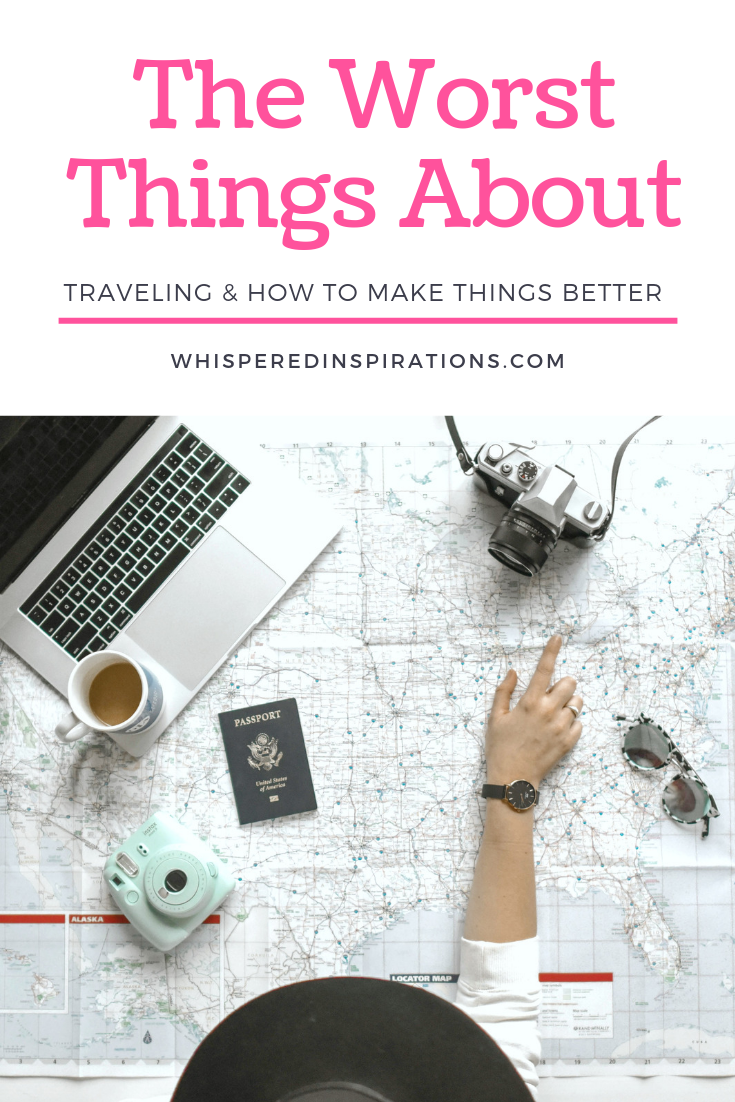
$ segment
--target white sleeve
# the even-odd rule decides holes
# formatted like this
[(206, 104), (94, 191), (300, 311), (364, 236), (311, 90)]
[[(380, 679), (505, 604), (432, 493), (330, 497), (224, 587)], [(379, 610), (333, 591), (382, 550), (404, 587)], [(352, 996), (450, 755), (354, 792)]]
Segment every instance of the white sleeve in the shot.
[(483, 1027), (509, 1058), (528, 1088), (533, 1098), (537, 1099), (538, 1077), (536, 1066), (539, 1062), (541, 1046), (538, 1025), (540, 998), (538, 938), (506, 943), (471, 941), (463, 938), (461, 944), (460, 971), (456, 1004)]

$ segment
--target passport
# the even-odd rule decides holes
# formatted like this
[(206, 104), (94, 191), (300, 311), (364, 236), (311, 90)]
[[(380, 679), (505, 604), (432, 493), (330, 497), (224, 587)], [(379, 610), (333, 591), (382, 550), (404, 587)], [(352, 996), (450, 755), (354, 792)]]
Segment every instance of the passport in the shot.
[(240, 825), (316, 810), (317, 806), (297, 704), (294, 697), (267, 704), (261, 704), (218, 714)]

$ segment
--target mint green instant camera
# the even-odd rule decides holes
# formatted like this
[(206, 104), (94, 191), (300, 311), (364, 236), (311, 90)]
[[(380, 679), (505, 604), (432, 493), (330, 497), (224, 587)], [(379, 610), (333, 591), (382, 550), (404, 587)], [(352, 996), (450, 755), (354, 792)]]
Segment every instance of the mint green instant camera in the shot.
[(179, 944), (219, 906), (234, 886), (234, 880), (214, 853), (192, 833), (166, 813), (156, 813), (107, 859), (103, 873), (114, 900), (133, 926), (157, 949), (167, 952)]

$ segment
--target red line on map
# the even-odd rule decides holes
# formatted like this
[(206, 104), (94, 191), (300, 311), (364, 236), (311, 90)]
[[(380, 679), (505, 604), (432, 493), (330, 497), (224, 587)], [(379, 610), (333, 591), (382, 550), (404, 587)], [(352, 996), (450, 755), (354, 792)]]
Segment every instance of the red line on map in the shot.
[(58, 323), (62, 325), (295, 325), (677, 325), (678, 319), (673, 317), (429, 317), (192, 317), (58, 317)]
[(540, 982), (577, 982), (581, 983), (600, 982), (613, 982), (613, 973), (540, 973), (539, 978)]

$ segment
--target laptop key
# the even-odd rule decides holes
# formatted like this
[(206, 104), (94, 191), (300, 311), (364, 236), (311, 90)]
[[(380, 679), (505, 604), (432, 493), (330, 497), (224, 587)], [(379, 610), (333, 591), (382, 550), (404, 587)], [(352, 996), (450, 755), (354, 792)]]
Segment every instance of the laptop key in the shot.
[(58, 604), (58, 611), (65, 617), (69, 617), (74, 610), (75, 606), (75, 602), (66, 597)]
[(189, 525), (194, 524), (200, 514), (199, 510), (189, 507), (183, 514), (183, 518)]
[(176, 470), (182, 463), (184, 459), (174, 451), (166, 457), (165, 464), (173, 470)]
[(132, 591), (128, 586), (122, 583), (114, 590), (114, 597), (122, 603), (124, 603), (130, 595)]
[(194, 506), (202, 512), (206, 511), (211, 503), (211, 499), (204, 494), (200, 494), (194, 502)]
[(213, 503), (208, 511), (215, 519), (219, 519), (226, 511), (226, 507), (219, 501), (212, 502)]
[(207, 514), (203, 514), (199, 519), (197, 523), (200, 528), (205, 532), (209, 530), (215, 524), (215, 520)]
[(156, 515), (148, 506), (138, 514), (137, 520), (144, 526), (149, 525)]
[(163, 548), (157, 545), (150, 549), (149, 556), (155, 563), (159, 563), (165, 557), (165, 552)]
[(47, 613), (52, 611), (58, 603), (56, 598), (50, 593), (48, 593), (41, 599), (40, 604)]
[(144, 557), (148, 550), (147, 546), (140, 541), (138, 541), (131, 547), (130, 552), (133, 557), (137, 559)]
[(103, 597), (93, 592), (88, 595), (84, 603), (87, 607), (93, 611), (97, 609), (102, 602), (102, 598)]
[(147, 500), (147, 496), (143, 491), (139, 489), (132, 497), (131, 501), (135, 504), (136, 508), (140, 509), (146, 504)]
[(131, 538), (124, 532), (118, 536), (115, 542), (115, 546), (117, 546), (120, 550), (125, 551), (133, 542)]
[(99, 558), (92, 567), (94, 573), (99, 577), (103, 577), (109, 570), (110, 564), (106, 562), (104, 558)]
[(157, 493), (149, 502), (149, 507), (156, 513), (160, 513), (164, 508), (168, 500)]
[(120, 630), (132, 619), (132, 614), (127, 609), (123, 608), (113, 617), (112, 623)]
[(179, 519), (172, 525), (171, 532), (178, 537), (182, 537), (188, 529), (189, 525), (183, 519)]
[(129, 572), (136, 564), (136, 560), (127, 553), (120, 561), (118, 565), (125, 573)]
[(146, 557), (137, 563), (137, 570), (146, 577), (154, 568), (153, 564)]
[(58, 610), (54, 610), (46, 619), (43, 624), (43, 631), (51, 636), (64, 621), (64, 616)]
[(165, 532), (168, 527), (170, 523), (168, 519), (163, 515), (159, 515), (154, 522), (153, 527), (155, 529), (160, 533)]
[(200, 469), (199, 476), (206, 484), (218, 472), (225, 462), (217, 455), (212, 455), (205, 465)]
[(123, 580), (125, 572), (120, 563), (112, 569), (107, 576), (106, 581), (114, 586)]
[(164, 511), (164, 515), (168, 517), (171, 520), (176, 520), (180, 516), (182, 509), (172, 501)]
[(100, 608), (93, 616), (91, 621), (96, 627), (104, 629), (108, 622), (108, 617)]
[(154, 477), (158, 480), (159, 484), (166, 481), (170, 474), (170, 470), (162, 463), (154, 473)]
[(115, 534), (119, 533), (124, 529), (126, 521), (119, 515), (117, 515), (108, 522), (108, 528)]
[(105, 648), (106, 644), (105, 639), (98, 636), (88, 643), (87, 652), (96, 652)]
[(82, 574), (86, 571), (88, 571), (92, 561), (85, 556), (87, 555), (81, 554), (74, 564), (75, 568)]
[(174, 536), (171, 531), (167, 532), (161, 537), (160, 544), (166, 551), (170, 550), (176, 542), (175, 536)]
[(91, 560), (97, 560), (102, 553), (103, 548), (98, 543), (93, 541), (86, 549), (85, 553)]
[(184, 538), (183, 542), (190, 548), (195, 547), (202, 538), (203, 540), (204, 533), (195, 527), (192, 527)]
[(161, 489), (160, 494), (169, 501), (174, 497), (177, 491), (177, 486), (173, 482), (169, 481)]
[(82, 578), (80, 584), (86, 590), (90, 590), (94, 588), (98, 582), (98, 578), (92, 571), (88, 571)]
[(193, 499), (193, 495), (187, 490), (182, 489), (176, 496), (176, 501), (184, 508), (190, 504)]
[(84, 624), (89, 619), (91, 612), (88, 608), (83, 605), (78, 605), (74, 611), (74, 617), (79, 623)]
[(229, 507), (237, 500), (237, 496), (232, 490), (228, 488), (220, 495), (220, 499), (225, 505)]
[(133, 569), (127, 576), (124, 583), (131, 588), (131, 590), (136, 588), (143, 582), (143, 576)]
[(236, 475), (237, 473), (234, 468), (226, 464), (212, 480), (207, 487), (207, 493), (213, 497), (218, 497), (222, 491), (226, 488)]
[(180, 487), (184, 486), (188, 480), (188, 473), (182, 469), (178, 469), (172, 476), (171, 481)]
[(100, 633), (103, 639), (108, 643), (112, 642), (118, 634), (118, 630), (112, 623), (106, 623)]
[(202, 463), (192, 455), (183, 465), (183, 470), (187, 471), (190, 474), (194, 474), (198, 470)]
[(131, 502), (126, 502), (121, 508), (118, 514), (127, 521), (132, 520), (136, 514), (136, 510)]
[(143, 485), (143, 490), (150, 495), (154, 495), (159, 488), (160, 483), (153, 478), (149, 478)]
[(86, 594), (86, 589), (80, 585), (75, 585), (67, 597), (75, 603), (81, 602)]
[(127, 602), (127, 608), (133, 613), (137, 613), (160, 586), (186, 557), (189, 552), (188, 548), (181, 543), (177, 543), (171, 551), (158, 565), (145, 581)]
[(114, 541), (114, 534), (106, 528), (101, 531), (96, 537), (97, 541), (105, 547), (107, 547)]
[(70, 567), (63, 575), (63, 579), (67, 584), (71, 586), (75, 584), (78, 580), (80, 576), (79, 572), (74, 569), (75, 568)]
[(207, 459), (212, 453), (211, 449), (205, 444), (201, 444), (194, 454), (199, 460), (203, 461)]
[(150, 528), (141, 536), (142, 541), (150, 547), (157, 542), (158, 538), (158, 533), (154, 529)]
[(118, 601), (114, 597), (111, 596), (102, 604), (102, 608), (110, 617), (119, 609), (120, 605)]
[(144, 531), (144, 525), (139, 520), (135, 519), (128, 526), (125, 533), (134, 540)]
[(67, 644), (65, 648), (72, 657), (78, 657), (96, 634), (96, 629), (91, 623), (87, 623), (79, 630)]
[(239, 474), (232, 483), (231, 488), (235, 493), (241, 494), (250, 484), (249, 480)]
[(29, 617), (38, 627), (45, 620), (48, 614), (46, 610), (39, 605), (38, 605), (29, 613)]
[(176, 450), (180, 455), (185, 457), (189, 455), (192, 450), (201, 442), (194, 434), (189, 433), (181, 443), (177, 446)]
[(112, 565), (118, 561), (122, 553), (113, 546), (109, 546), (104, 553), (104, 559)]
[(62, 581), (60, 580), (52, 587), (51, 591), (53, 595), (60, 599), (64, 597), (70, 588)]
[(63, 623), (53, 635), (53, 639), (63, 647), (73, 638), (78, 631), (80, 626), (74, 619), (70, 618)]
[(196, 496), (204, 487), (204, 482), (198, 476), (190, 479), (187, 485), (187, 490)]

